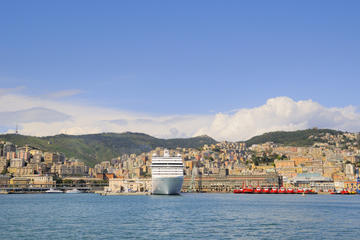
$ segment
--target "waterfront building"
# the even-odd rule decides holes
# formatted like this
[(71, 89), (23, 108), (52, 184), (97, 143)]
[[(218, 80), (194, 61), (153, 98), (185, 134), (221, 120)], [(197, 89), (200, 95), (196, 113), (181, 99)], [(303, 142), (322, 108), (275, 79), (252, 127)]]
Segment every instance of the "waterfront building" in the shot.
[(104, 189), (105, 192), (113, 193), (132, 192), (151, 192), (151, 179), (149, 178), (141, 178), (143, 179), (137, 178), (132, 179), (116, 178), (112, 178), (114, 179), (109, 179), (109, 186)]
[(298, 175), (291, 180), (291, 181), (295, 187), (308, 188), (316, 189), (318, 191), (328, 191), (329, 189), (333, 189), (333, 183), (332, 179), (325, 177), (318, 173), (304, 173), (300, 174), (296, 174)]
[(231, 192), (235, 189), (246, 187), (258, 187), (256, 186), (265, 187), (279, 187), (281, 183), (278, 175), (273, 173), (274, 174), (250, 174), (234, 175), (228, 176), (212, 175), (204, 176), (200, 174), (196, 174), (196, 177), (186, 176), (184, 179), (184, 183), (181, 191), (187, 192), (191, 191), (202, 192)]
[(15, 186), (25, 188), (29, 187), (30, 181), (32, 181), (28, 178), (24, 177), (14, 177), (12, 178), (11, 178), (9, 182), (10, 182), (11, 185), (17, 185)]

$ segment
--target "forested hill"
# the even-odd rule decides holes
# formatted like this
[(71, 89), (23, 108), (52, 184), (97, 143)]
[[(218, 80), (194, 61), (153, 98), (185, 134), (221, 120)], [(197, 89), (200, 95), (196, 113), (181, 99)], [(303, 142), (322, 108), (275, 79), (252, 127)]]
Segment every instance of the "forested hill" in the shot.
[(64, 153), (67, 157), (74, 157), (79, 159), (91, 166), (99, 162), (107, 160), (119, 156), (123, 154), (140, 153), (149, 151), (157, 147), (176, 148), (176, 147), (199, 148), (206, 144), (213, 144), (217, 141), (207, 136), (202, 136), (190, 138), (166, 139), (160, 139), (145, 134), (128, 132), (124, 133), (109, 133), (82, 135), (65, 135), (63, 134), (54, 136), (44, 137), (25, 136), (16, 134), (6, 134), (0, 135), (0, 140), (9, 141), (19, 146), (27, 145), (41, 149), (43, 151), (60, 152)]
[(343, 132), (335, 130), (327, 129), (318, 129), (314, 128), (314, 129), (301, 130), (295, 131), (279, 131), (266, 133), (252, 138), (246, 141), (246, 146), (250, 146), (253, 144), (261, 144), (267, 142), (272, 142), (292, 146), (312, 146), (316, 142), (327, 142), (322, 139), (327, 133), (333, 135), (343, 134)]

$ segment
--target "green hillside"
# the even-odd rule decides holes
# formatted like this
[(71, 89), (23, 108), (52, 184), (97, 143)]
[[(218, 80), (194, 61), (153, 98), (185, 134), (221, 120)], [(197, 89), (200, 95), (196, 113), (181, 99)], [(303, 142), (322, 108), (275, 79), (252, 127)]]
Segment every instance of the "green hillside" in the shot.
[[(282, 144), (292, 146), (311, 146), (316, 142), (320, 142), (319, 137), (327, 133), (334, 135), (341, 134), (344, 132), (328, 129), (318, 129), (314, 128), (314, 129), (301, 130), (295, 131), (279, 131), (266, 133), (252, 138), (246, 141), (246, 146), (250, 146), (253, 144), (261, 144), (267, 142), (273, 142), (278, 144)], [(309, 137), (311, 136), (316, 136), (313, 138)]]
[(205, 144), (212, 144), (217, 142), (215, 140), (207, 136), (202, 136), (190, 138), (176, 139), (160, 139), (144, 134), (127, 132), (122, 134), (112, 133), (108, 133), (84, 135), (80, 135), (76, 136), (72, 135), (60, 135), (45, 137), (38, 137), (9, 134), (0, 135), (0, 140), (9, 141), (19, 146), (23, 146), (27, 144), (45, 151), (58, 152), (62, 152), (68, 157), (74, 157), (84, 161), (87, 164), (91, 166), (99, 162), (113, 158), (123, 154), (140, 153), (149, 151), (157, 147), (164, 147), (168, 148), (185, 147), (199, 148)]

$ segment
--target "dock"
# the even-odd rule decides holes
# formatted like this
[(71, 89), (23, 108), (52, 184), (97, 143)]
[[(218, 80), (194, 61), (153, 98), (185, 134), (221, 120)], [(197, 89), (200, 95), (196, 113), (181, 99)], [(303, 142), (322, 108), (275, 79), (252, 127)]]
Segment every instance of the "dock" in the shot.
[(151, 193), (149, 192), (94, 192), (97, 193), (103, 196), (132, 196), (147, 195), (151, 195)]

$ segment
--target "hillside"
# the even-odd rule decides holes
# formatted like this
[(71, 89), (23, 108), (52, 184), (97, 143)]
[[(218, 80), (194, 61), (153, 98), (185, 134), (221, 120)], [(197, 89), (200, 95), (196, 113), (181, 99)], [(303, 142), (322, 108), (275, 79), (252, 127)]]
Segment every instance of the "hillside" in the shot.
[(212, 144), (217, 142), (215, 140), (207, 136), (202, 136), (190, 138), (176, 139), (160, 139), (145, 134), (128, 132), (120, 134), (114, 133), (109, 133), (82, 135), (64, 135), (64, 134), (46, 137), (38, 137), (9, 134), (0, 135), (0, 140), (9, 141), (19, 146), (27, 145), (38, 148), (44, 151), (58, 152), (62, 152), (68, 157), (74, 157), (80, 159), (90, 166), (102, 161), (109, 160), (114, 157), (124, 154), (138, 153), (146, 152), (158, 147), (174, 148), (179, 147), (187, 147), (198, 148), (206, 144)]
[(314, 129), (301, 130), (295, 131), (279, 131), (266, 133), (252, 138), (246, 141), (246, 146), (250, 146), (253, 144), (261, 144), (267, 142), (272, 142), (292, 146), (312, 146), (316, 142), (321, 141), (320, 137), (328, 133), (332, 135), (343, 134), (343, 132), (329, 129), (318, 129), (314, 128)]

